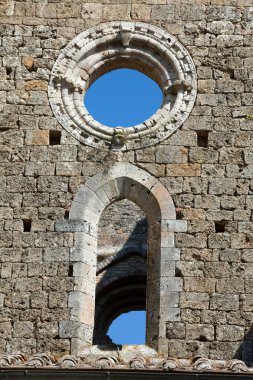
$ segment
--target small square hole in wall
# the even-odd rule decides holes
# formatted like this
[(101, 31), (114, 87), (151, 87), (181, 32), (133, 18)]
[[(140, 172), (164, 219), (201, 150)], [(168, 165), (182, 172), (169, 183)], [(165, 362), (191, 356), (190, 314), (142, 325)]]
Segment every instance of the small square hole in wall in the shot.
[(69, 210), (65, 210), (64, 215), (64, 219), (69, 219)]
[(68, 277), (73, 277), (73, 264), (69, 264)]
[(23, 222), (23, 231), (26, 232), (31, 232), (31, 225), (32, 223), (30, 219), (24, 219)]
[(224, 233), (225, 231), (225, 227), (227, 223), (228, 222), (223, 220), (221, 221), (216, 221), (215, 224), (215, 232), (218, 233)]
[(199, 130), (201, 131), (197, 131), (197, 145), (200, 147), (207, 147), (208, 145), (208, 135), (209, 131), (203, 130)]
[(176, 219), (180, 219), (179, 220), (183, 219), (183, 210), (179, 208), (177, 208), (176, 211)]
[(60, 145), (61, 141), (61, 131), (54, 130), (50, 130), (49, 133), (49, 145)]

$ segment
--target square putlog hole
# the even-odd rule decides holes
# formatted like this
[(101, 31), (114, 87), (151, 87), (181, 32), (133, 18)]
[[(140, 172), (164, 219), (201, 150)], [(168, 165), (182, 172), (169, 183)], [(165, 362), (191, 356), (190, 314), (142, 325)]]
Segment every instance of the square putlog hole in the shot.
[(208, 145), (208, 135), (209, 131), (203, 130), (201, 130), (196, 132), (197, 134), (197, 145), (200, 147), (207, 147)]
[(215, 222), (215, 232), (218, 233), (224, 233), (225, 231), (225, 227), (227, 223), (227, 221), (221, 220), (223, 221), (219, 221)]
[(60, 145), (61, 141), (61, 131), (54, 130), (50, 130), (49, 133), (49, 145)]
[(30, 219), (24, 219), (23, 222), (23, 232), (31, 232), (31, 225), (32, 223)]

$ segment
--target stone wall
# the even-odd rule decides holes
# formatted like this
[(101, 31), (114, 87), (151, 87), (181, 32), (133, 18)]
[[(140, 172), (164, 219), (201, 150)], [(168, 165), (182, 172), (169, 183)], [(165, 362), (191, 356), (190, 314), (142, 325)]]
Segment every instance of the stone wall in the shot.
[(0, 5), (0, 96), (1, 102), (0, 129), (0, 177), (0, 274), (0, 352), (46, 352), (70, 353), (70, 339), (63, 327), (59, 329), (60, 319), (68, 320), (70, 311), (69, 294), (74, 288), (72, 264), (69, 259), (69, 250), (74, 244), (73, 232), (60, 233), (55, 230), (55, 221), (66, 218), (74, 196), (85, 181), (114, 162), (114, 155), (81, 144), (62, 129), (53, 115), (48, 100), (47, 89), (51, 69), (62, 48), (73, 38), (87, 28), (104, 21), (119, 20), (144, 21), (163, 28), (175, 36), (189, 51), (197, 68), (198, 94), (194, 108), (184, 125), (169, 138), (156, 146), (122, 153), (120, 159), (138, 166), (160, 180), (172, 196), (177, 212), (177, 218), (187, 221), (187, 232), (175, 232), (175, 246), (181, 249), (181, 257), (176, 266), (175, 275), (183, 281), (179, 304), (180, 318), (166, 324), (165, 350), (172, 357), (188, 358), (198, 354), (217, 359), (241, 357), (248, 362), (252, 362), (253, 280), (252, 274), (253, 252), (253, 124), (252, 25), (253, 9), (251, 0), (228, 0), (170, 1), (168, 5), (164, 0), (87, 2), (75, 1), (21, 1), (3, 0)]

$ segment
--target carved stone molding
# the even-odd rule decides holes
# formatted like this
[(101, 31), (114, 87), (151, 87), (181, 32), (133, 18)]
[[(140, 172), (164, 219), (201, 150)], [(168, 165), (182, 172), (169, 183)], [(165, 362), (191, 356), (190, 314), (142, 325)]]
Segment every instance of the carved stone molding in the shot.
[(72, 369), (108, 369), (117, 370), (115, 369), (136, 370), (152, 370), (174, 372), (184, 371), (184, 373), (195, 372), (210, 373), (214, 372), (219, 373), (239, 373), (246, 372), (249, 374), (253, 374), (253, 368), (247, 367), (244, 362), (236, 359), (230, 360), (214, 360), (200, 357), (197, 361), (189, 359), (183, 359), (167, 358), (157, 353), (153, 350), (145, 346), (140, 345), (138, 346), (108, 346), (100, 348), (98, 346), (94, 346), (85, 350), (82, 355), (78, 356), (66, 355), (59, 357), (42, 353), (37, 353), (30, 357), (21, 354), (11, 355), (0, 355), (0, 368), (48, 368), (57, 369), (61, 368)]
[[(81, 142), (90, 146), (106, 150), (111, 149), (124, 151), (141, 148), (155, 144), (167, 138), (182, 125), (189, 115), (195, 101), (197, 85), (195, 68), (192, 60), (186, 49), (169, 33), (155, 26), (140, 22), (113, 22), (102, 24), (85, 31), (73, 39), (61, 52), (52, 70), (49, 86), (49, 99), (54, 114), (61, 125), (73, 136)], [(163, 93), (163, 103), (156, 113), (143, 123), (123, 130), (122, 127), (112, 128), (105, 126), (93, 119), (84, 105), (84, 94), (92, 83), (103, 74), (117, 68), (130, 68), (138, 70), (155, 80), (159, 85)]]

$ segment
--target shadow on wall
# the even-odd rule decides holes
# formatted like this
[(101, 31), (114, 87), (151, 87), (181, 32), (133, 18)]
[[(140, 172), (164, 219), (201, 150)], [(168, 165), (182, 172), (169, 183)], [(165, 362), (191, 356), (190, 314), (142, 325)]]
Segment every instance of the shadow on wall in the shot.
[(143, 218), (137, 222), (120, 250), (110, 255), (108, 253), (101, 259), (103, 252), (100, 247), (100, 260), (98, 261), (97, 272), (96, 301), (95, 313), (94, 344), (103, 345), (108, 345), (113, 344), (110, 338), (107, 334), (109, 328), (112, 322), (121, 314), (125, 312), (141, 310), (146, 310), (146, 296), (147, 266), (146, 262), (147, 256), (147, 219)]
[(233, 357), (235, 359), (240, 359), (244, 361), (247, 366), (252, 367), (253, 367), (253, 326), (251, 326), (246, 334), (244, 339), (240, 344)]

